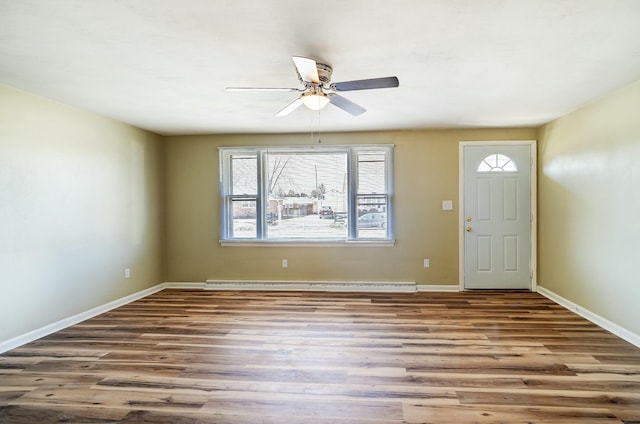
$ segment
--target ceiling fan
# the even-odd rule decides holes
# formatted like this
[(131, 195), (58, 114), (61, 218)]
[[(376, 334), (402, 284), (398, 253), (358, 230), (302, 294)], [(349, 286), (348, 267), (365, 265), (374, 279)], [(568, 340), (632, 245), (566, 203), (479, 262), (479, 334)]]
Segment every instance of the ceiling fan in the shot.
[(299, 81), (303, 84), (304, 88), (279, 88), (257, 87), (227, 87), (226, 91), (276, 91), (297, 92), (301, 93), (299, 97), (276, 114), (279, 117), (288, 115), (303, 104), (310, 109), (319, 110), (325, 107), (329, 103), (355, 116), (361, 115), (366, 109), (338, 94), (338, 92), (399, 87), (399, 80), (396, 76), (331, 83), (332, 67), (326, 64), (316, 62), (314, 59), (300, 56), (291, 56), (297, 71)]

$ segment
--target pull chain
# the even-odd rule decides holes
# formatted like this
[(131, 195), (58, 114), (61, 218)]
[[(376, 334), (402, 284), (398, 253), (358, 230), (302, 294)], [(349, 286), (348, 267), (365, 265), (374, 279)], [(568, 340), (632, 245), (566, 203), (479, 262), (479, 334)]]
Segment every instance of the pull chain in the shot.
[(320, 144), (322, 143), (321, 136), (321, 118), (320, 114), (321, 110), (318, 110), (318, 144)]

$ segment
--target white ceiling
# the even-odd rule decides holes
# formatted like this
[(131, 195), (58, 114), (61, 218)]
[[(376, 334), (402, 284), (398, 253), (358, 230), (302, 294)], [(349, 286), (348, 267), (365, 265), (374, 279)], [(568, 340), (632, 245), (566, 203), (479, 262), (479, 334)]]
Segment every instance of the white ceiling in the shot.
[[(397, 129), (530, 126), (545, 123), (640, 78), (640, 0), (413, 0), (121, 0), (99, 1), (75, 0), (0, 0), (0, 82), (162, 134), (342, 131)], [(356, 118), (330, 105), (319, 113), (302, 108), (283, 118), (273, 115), (295, 98), (297, 93), (228, 93), (225, 86), (299, 87), (291, 55), (309, 56), (334, 67), (333, 82), (396, 75), (401, 87), (342, 94), (369, 110)]]

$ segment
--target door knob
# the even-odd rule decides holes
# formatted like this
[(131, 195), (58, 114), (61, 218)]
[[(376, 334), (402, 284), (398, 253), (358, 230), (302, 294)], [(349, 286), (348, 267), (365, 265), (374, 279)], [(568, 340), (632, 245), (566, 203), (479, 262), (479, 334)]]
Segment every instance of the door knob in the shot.
[(469, 226), (466, 227), (466, 232), (471, 232), (472, 228)]

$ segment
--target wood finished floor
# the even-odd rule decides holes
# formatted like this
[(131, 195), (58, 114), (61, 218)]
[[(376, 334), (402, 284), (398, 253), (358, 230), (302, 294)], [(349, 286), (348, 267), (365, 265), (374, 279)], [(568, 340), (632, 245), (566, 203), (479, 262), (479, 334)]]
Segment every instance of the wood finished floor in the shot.
[(427, 293), (407, 294), (280, 292), (233, 292), (189, 290), (165, 290), (0, 355), (0, 423), (230, 423), (546, 423), (640, 423), (640, 350), (537, 294), (522, 292)]

